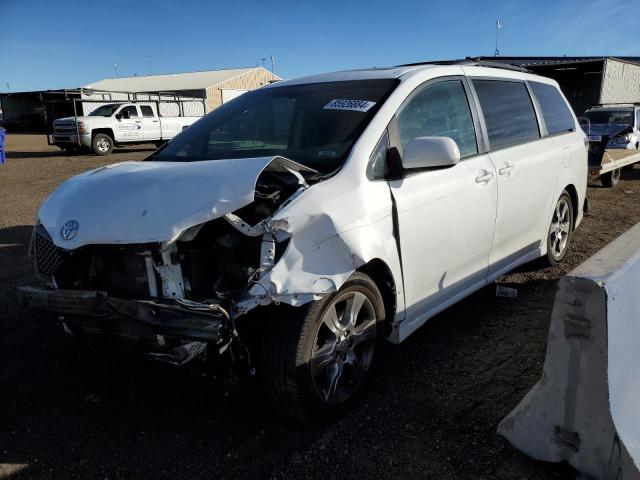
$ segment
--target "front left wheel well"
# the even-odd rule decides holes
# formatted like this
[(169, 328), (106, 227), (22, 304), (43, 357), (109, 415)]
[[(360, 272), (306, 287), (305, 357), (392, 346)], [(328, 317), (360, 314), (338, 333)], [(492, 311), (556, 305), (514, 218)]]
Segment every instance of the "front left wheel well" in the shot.
[(397, 292), (393, 275), (389, 267), (383, 260), (377, 258), (370, 261), (357, 270), (369, 276), (374, 282), (378, 288), (383, 299), (385, 310), (385, 316), (384, 321), (387, 328), (389, 328), (395, 317), (396, 309), (396, 296)]

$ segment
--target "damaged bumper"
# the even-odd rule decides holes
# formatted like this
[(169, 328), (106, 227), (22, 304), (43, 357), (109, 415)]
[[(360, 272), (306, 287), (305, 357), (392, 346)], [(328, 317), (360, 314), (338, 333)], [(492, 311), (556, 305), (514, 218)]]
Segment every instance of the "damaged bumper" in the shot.
[(158, 336), (174, 337), (184, 341), (196, 341), (216, 344), (219, 340), (227, 318), (224, 310), (217, 305), (211, 305), (207, 312), (202, 307), (197, 310), (182, 305), (179, 301), (128, 300), (108, 296), (105, 292), (95, 291), (65, 290), (30, 287), (19, 287), (18, 292), (19, 301), (28, 308), (56, 313), (62, 316), (72, 316), (78, 327), (87, 332), (119, 336), (135, 340), (153, 339), (153, 343), (158, 343)]

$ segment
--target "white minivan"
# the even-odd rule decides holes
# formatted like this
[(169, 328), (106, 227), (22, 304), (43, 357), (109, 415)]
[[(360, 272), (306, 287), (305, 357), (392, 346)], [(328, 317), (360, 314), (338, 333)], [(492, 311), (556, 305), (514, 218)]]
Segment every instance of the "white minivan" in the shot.
[(348, 408), (360, 397), (379, 356), (381, 339), (399, 343), (437, 313), (519, 265), (540, 258), (554, 266), (566, 257), (573, 231), (582, 220), (587, 178), (587, 139), (555, 81), (506, 67), (469, 64), (425, 64), (340, 72), (280, 82), (246, 94), (213, 111), (142, 162), (124, 162), (89, 171), (63, 183), (41, 206), (30, 249), (38, 273), (48, 282), (48, 287), (21, 287), (26, 305), (54, 312), (67, 331), (82, 339), (105, 338), (154, 358), (178, 365), (193, 361), (218, 359), (232, 379), (249, 372), (258, 374), (273, 402), (288, 412), (306, 418), (336, 414)]

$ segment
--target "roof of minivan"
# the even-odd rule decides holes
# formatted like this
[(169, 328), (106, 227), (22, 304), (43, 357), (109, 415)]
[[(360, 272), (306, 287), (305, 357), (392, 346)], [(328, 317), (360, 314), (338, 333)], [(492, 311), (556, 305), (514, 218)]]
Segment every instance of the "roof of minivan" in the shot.
[(418, 66), (405, 66), (378, 68), (377, 67), (342, 71), (312, 75), (278, 82), (264, 88), (286, 85), (329, 82), (336, 81), (358, 80), (375, 79), (390, 79), (397, 78), (409, 72), (417, 70), (424, 70), (438, 67), (439, 65), (422, 65)]
[(449, 63), (443, 62), (444, 63), (415, 64), (381, 68), (376, 67), (372, 68), (350, 70), (319, 74), (282, 81), (263, 87), (268, 88), (277, 87), (285, 85), (292, 85), (341, 81), (379, 79), (391, 79), (398, 78), (410, 72), (424, 71), (439, 68), (461, 68), (466, 70), (479, 69), (494, 72), (502, 70), (506, 77), (516, 78), (539, 77), (533, 73), (517, 71), (513, 69), (502, 69), (498, 66), (494, 65), (462, 64)]

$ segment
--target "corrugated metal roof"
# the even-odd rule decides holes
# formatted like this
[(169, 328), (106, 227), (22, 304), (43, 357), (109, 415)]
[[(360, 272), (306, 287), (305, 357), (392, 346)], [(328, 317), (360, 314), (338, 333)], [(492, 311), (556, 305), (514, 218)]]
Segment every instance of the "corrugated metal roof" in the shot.
[(250, 67), (242, 68), (193, 72), (126, 77), (104, 79), (85, 86), (85, 88), (90, 88), (98, 90), (129, 92), (154, 92), (163, 91), (168, 92), (182, 90), (199, 90), (207, 88), (263, 67)]
[(507, 63), (527, 67), (531, 66), (554, 65), (558, 65), (574, 63), (581, 63), (598, 61), (602, 61), (608, 59), (618, 60), (635, 63), (640, 63), (640, 57), (620, 56), (596, 56), (574, 57), (567, 57), (565, 56), (559, 57), (488, 57), (478, 57), (479, 59), (489, 61)]

